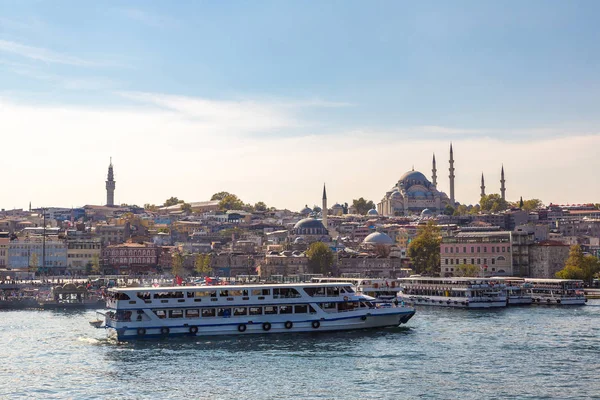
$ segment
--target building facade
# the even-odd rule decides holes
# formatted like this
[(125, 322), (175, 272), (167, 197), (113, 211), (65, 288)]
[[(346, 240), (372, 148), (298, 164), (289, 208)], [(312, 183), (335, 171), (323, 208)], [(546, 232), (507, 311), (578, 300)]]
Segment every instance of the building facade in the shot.
[(12, 268), (31, 268), (45, 274), (64, 274), (67, 269), (67, 246), (65, 241), (49, 235), (44, 242), (43, 236), (28, 237), (20, 238), (10, 241), (9, 246), (9, 253), (8, 266)]
[(157, 271), (158, 262), (158, 258), (162, 249), (154, 244), (146, 243), (142, 244), (136, 243), (125, 243), (117, 245), (110, 245), (102, 249), (102, 258), (103, 266), (112, 270), (120, 274), (125, 273), (136, 274), (153, 273)]
[(556, 273), (564, 268), (566, 262), (569, 255), (570, 246), (558, 241), (545, 241), (531, 245), (529, 249), (529, 256), (530, 260), (529, 265), (529, 277), (534, 278), (542, 278), (546, 279), (551, 278), (556, 278)]

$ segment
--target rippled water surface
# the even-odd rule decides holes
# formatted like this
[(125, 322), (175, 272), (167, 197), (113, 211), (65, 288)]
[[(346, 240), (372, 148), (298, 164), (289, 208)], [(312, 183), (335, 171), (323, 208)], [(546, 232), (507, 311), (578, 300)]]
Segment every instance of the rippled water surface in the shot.
[(87, 322), (95, 317), (95, 312), (17, 311), (0, 313), (0, 398), (192, 398), (280, 399), (284, 398), (397, 399), (401, 398), (462, 399), (550, 399), (600, 398), (600, 301), (594, 300), (582, 307), (528, 307), (489, 311), (420, 308), (409, 324), (401, 328), (343, 333), (299, 334), (133, 341), (117, 344), (105, 339), (105, 330), (92, 328)]

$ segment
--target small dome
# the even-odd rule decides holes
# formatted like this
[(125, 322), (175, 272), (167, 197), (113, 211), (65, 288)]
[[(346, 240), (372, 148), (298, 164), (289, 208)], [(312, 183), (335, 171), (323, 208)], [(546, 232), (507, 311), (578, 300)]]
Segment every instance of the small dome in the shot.
[(401, 193), (397, 190), (392, 193), (392, 197), (401, 197)]
[(429, 218), (433, 217), (433, 212), (430, 210), (426, 208), (421, 213), (421, 218)]
[(367, 212), (368, 217), (369, 216), (377, 216), (379, 215), (376, 209), (372, 209)]
[(385, 245), (391, 245), (394, 243), (392, 239), (386, 234), (381, 232), (373, 232), (364, 239), (363, 243), (365, 244), (378, 245), (382, 244)]
[(300, 209), (300, 214), (305, 215), (309, 215), (313, 210), (306, 205), (305, 206), (301, 211)]
[(294, 243), (298, 244), (305, 243), (305, 238), (301, 236), (297, 236), (299, 237), (295, 238)]
[(296, 223), (293, 229), (310, 228), (318, 228), (325, 229), (321, 220), (314, 218), (304, 218)]

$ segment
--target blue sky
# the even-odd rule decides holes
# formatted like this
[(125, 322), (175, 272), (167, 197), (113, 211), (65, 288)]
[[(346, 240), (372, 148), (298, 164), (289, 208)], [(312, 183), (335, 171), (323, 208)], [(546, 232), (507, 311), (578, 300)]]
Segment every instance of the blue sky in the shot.
[[(109, 2), (49, 1), (0, 1), (0, 127), (4, 144), (20, 151), (10, 152), (0, 162), (9, 190), (0, 194), (0, 208), (23, 207), (29, 202), (58, 205), (101, 203), (104, 197), (103, 183), (108, 157), (113, 156), (117, 175), (117, 201), (130, 203), (159, 202), (172, 195), (192, 201), (201, 200), (220, 190), (233, 191), (249, 203), (263, 200), (280, 207), (296, 208), (319, 201), (319, 186), (327, 180), (334, 201), (349, 201), (362, 195), (377, 201), (412, 164), (429, 176), (431, 153), (437, 152), (439, 175), (446, 176), (444, 160), (450, 140), (454, 142), (457, 155), (457, 199), (467, 204), (478, 202), (478, 178), (483, 170), (493, 191), (501, 163), (506, 165), (509, 198), (538, 197), (548, 203), (595, 202), (600, 194), (592, 172), (600, 166), (593, 151), (600, 142), (598, 127), (600, 36), (598, 1), (413, 1), (329, 1), (317, 2), (247, 1)], [(560, 189), (547, 183), (562, 182)], [(44, 183), (30, 184), (41, 176)]]

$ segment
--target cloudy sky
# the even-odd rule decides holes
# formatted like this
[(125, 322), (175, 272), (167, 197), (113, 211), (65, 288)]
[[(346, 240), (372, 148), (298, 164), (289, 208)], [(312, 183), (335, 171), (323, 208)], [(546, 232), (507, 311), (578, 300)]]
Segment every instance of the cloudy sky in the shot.
[(500, 167), (505, 164), (508, 199), (539, 198), (548, 203), (599, 202), (600, 136), (600, 48), (599, 1), (313, 1), (107, 1), (103, 2), (0, 0), (0, 163), (1, 173), (0, 208), (36, 206), (76, 206), (105, 203), (106, 168), (112, 156), (117, 183), (115, 202), (128, 204), (161, 203), (171, 196), (199, 202), (222, 190), (236, 193), (245, 201), (295, 209), (320, 202), (323, 181), (327, 183), (330, 204), (364, 196), (377, 202), (405, 171), (415, 168), (430, 176), (432, 153), (437, 155), (439, 189), (448, 191), (448, 149), (451, 141), (455, 149), (456, 200), (468, 204), (478, 202), (480, 175), (484, 172), (488, 192), (499, 192)]

